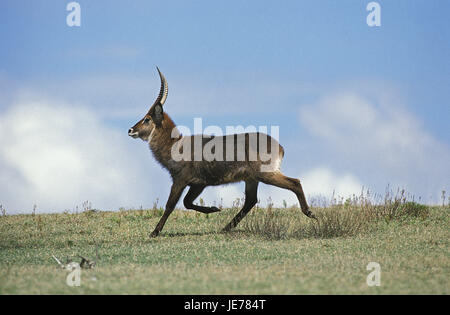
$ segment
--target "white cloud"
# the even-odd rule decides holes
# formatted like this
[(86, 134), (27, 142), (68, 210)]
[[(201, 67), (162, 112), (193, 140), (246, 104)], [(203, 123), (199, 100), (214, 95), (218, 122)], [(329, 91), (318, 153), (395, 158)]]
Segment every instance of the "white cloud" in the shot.
[(141, 142), (139, 147), (127, 135), (107, 126), (91, 110), (71, 104), (62, 104), (44, 100), (23, 102), (12, 105), (7, 111), (0, 114), (0, 201), (9, 213), (29, 212), (35, 203), (40, 211), (46, 212), (72, 210), (86, 200), (92, 201), (93, 207), (104, 209), (116, 209), (121, 206), (138, 206), (140, 202), (148, 202), (152, 195), (156, 198), (163, 190), (156, 185), (151, 187), (152, 177), (160, 174), (157, 165), (151, 161), (148, 150), (143, 150), (145, 146)]
[(315, 105), (303, 106), (300, 110), (300, 120), (310, 133), (320, 139), (332, 169), (347, 165), (346, 171), (359, 175), (364, 182), (374, 186), (379, 191), (388, 184), (404, 188), (416, 195), (428, 199), (430, 195), (437, 197), (441, 190), (448, 188), (450, 175), (450, 148), (436, 139), (421, 125), (420, 121), (399, 104), (394, 102), (388, 97), (375, 97), (370, 100), (355, 93), (342, 93), (322, 98)]
[(305, 192), (307, 196), (321, 196), (329, 198), (333, 195), (345, 198), (352, 196), (354, 194), (359, 195), (363, 186), (355, 176), (349, 173), (343, 174), (337, 174), (325, 167), (319, 167), (305, 173), (303, 177), (303, 186), (308, 188)]
[[(221, 202), (224, 207), (231, 207), (237, 198), (245, 200), (245, 183), (239, 183), (235, 184), (211, 187), (206, 188), (196, 201), (197, 204), (202, 197), (206, 205), (219, 205)], [(266, 206), (270, 202), (276, 207), (283, 207), (283, 201), (286, 201), (288, 206), (297, 205), (299, 203), (295, 194), (288, 190), (273, 186), (260, 183), (258, 187), (258, 198), (260, 206)], [(241, 200), (241, 206), (243, 205)]]
[[(319, 197), (324, 198), (329, 202), (334, 192), (334, 196), (346, 198), (354, 194), (359, 195), (363, 186), (357, 177), (349, 173), (337, 173), (325, 167), (318, 167), (304, 173), (298, 177), (301, 182), (303, 190), (308, 201), (310, 203)], [(285, 201), (288, 207), (294, 205), (298, 206), (299, 202), (295, 194), (288, 190), (273, 186), (260, 183), (258, 190), (258, 198), (262, 206), (266, 206), (269, 201), (273, 203), (275, 207), (283, 207)], [(244, 192), (244, 185), (237, 196), (242, 197)]]
[(222, 204), (224, 207), (228, 207), (232, 206), (234, 201), (238, 198), (243, 198), (245, 189), (244, 184), (240, 184), (236, 184), (226, 185), (221, 186), (207, 187), (201, 195), (197, 198), (198, 199), (194, 202), (198, 204), (201, 197), (207, 206), (211, 206), (215, 204), (217, 206)]

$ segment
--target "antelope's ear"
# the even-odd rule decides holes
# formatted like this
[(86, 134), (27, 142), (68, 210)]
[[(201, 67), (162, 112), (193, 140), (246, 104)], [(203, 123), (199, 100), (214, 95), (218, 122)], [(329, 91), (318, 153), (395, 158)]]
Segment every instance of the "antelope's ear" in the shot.
[(150, 114), (154, 123), (158, 126), (160, 126), (162, 122), (163, 118), (163, 109), (161, 104), (156, 104), (153, 108), (152, 112)]

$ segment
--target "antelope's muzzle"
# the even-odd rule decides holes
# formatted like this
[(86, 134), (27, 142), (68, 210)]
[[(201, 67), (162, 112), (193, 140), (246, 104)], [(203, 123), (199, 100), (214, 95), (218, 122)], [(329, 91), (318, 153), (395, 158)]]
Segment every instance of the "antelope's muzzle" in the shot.
[(136, 132), (132, 129), (134, 128), (130, 128), (128, 131), (128, 135), (134, 138), (137, 138), (138, 136), (138, 132)]

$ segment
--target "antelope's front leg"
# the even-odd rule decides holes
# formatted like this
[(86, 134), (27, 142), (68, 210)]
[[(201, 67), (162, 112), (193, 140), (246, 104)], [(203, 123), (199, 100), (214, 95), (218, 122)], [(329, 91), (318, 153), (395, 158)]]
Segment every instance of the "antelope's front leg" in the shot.
[(155, 229), (150, 235), (150, 237), (156, 237), (160, 233), (163, 228), (165, 224), (167, 219), (174, 209), (178, 201), (181, 196), (183, 191), (186, 186), (187, 185), (177, 184), (179, 183), (174, 183), (171, 188), (171, 190), (169, 198), (166, 204), (165, 210), (162, 216)]

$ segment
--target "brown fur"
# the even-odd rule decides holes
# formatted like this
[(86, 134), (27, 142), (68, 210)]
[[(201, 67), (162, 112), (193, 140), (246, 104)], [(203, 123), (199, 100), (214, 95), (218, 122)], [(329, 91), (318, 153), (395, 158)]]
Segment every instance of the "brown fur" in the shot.
[[(149, 142), (149, 146), (156, 160), (166, 169), (170, 172), (173, 182), (169, 198), (163, 215), (151, 235), (153, 237), (157, 236), (163, 228), (167, 219), (175, 207), (185, 188), (189, 186), (190, 188), (184, 199), (184, 206), (188, 209), (192, 209), (204, 213), (210, 213), (220, 211), (217, 207), (204, 207), (193, 204), (193, 202), (207, 186), (218, 185), (245, 181), (245, 202), (242, 209), (223, 230), (228, 231), (235, 227), (257, 202), (257, 188), (259, 182), (290, 190), (296, 194), (303, 212), (307, 217), (315, 218), (309, 209), (299, 179), (285, 177), (279, 169), (279, 165), (269, 172), (261, 172), (261, 166), (268, 163), (262, 161), (260, 154), (259, 141), (255, 148), (251, 146), (250, 138), (256, 136), (267, 136), (267, 149), (271, 149), (271, 144), (278, 145), (278, 153), (267, 151), (272, 154), (272, 158), (279, 159), (279, 164), (284, 155), (284, 148), (272, 137), (257, 133), (250, 133), (227, 136), (217, 140), (223, 140), (223, 161), (214, 160), (210, 161), (203, 160), (199, 161), (194, 161), (194, 145), (195, 137), (200, 141), (202, 149), (212, 138), (198, 135), (182, 138), (171, 118), (165, 113), (159, 116), (155, 112), (155, 104), (162, 110), (162, 104), (157, 104), (163, 92), (160, 92), (160, 96), (146, 115), (129, 130), (129, 135)], [(172, 148), (176, 142), (183, 139), (191, 141), (190, 161), (175, 161), (172, 157)], [(238, 161), (237, 144), (233, 148), (234, 161), (226, 161), (227, 152), (226, 137), (233, 137), (235, 145), (238, 139), (244, 139), (245, 157), (242, 161)], [(249, 157), (254, 153), (258, 156), (256, 161), (251, 161)]]

